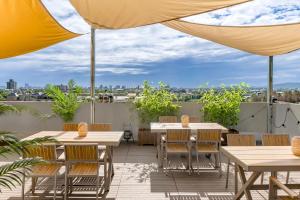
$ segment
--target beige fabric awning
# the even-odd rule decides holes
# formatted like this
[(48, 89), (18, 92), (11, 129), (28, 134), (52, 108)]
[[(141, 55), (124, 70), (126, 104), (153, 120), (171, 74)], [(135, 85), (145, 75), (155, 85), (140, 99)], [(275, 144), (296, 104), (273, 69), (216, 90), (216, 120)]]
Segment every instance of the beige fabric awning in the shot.
[(252, 0), (69, 0), (83, 18), (91, 25), (95, 28), (119, 29), (124, 28), (129, 28), (152, 24), (153, 24), (189, 16), (214, 10), (246, 2)]
[(24, 54), (44, 48), (62, 41), (70, 39), (80, 35), (71, 32), (67, 30), (59, 24), (56, 21), (49, 13), (43, 5), (40, 0), (0, 0), (0, 22), (1, 26), (0, 31), (0, 58), (6, 58)]
[(281, 25), (259, 26), (219, 26), (198, 24), (179, 20), (168, 21), (163, 24), (173, 29), (198, 37), (215, 42), (220, 44), (251, 53), (266, 56), (270, 56), (284, 54), (300, 49), (300, 23), (288, 24)]

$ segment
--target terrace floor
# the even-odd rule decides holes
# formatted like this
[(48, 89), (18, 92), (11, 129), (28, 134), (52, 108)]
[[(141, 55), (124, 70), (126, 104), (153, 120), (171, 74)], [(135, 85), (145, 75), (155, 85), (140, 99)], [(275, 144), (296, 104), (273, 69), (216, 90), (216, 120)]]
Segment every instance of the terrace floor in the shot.
[[(161, 200), (165, 199), (178, 200), (229, 200), (233, 199), (233, 169), (231, 169), (229, 188), (225, 190), (225, 173), (226, 165), (222, 163), (223, 176), (220, 178), (217, 172), (202, 172), (199, 174), (195, 173), (190, 176), (186, 172), (178, 171), (171, 172), (168, 176), (158, 170), (156, 156), (156, 148), (152, 146), (141, 146), (126, 144), (120, 144), (122, 145), (114, 150), (114, 160), (115, 174), (109, 192), (102, 195), (100, 199), (117, 200), (126, 200), (139, 199), (148, 200), (152, 199)], [(40, 191), (36, 191), (36, 195), (29, 199), (52, 199), (52, 180), (45, 180), (38, 188), (45, 189)], [(92, 189), (91, 193), (85, 192), (91, 187), (78, 187), (68, 199), (95, 199), (95, 193)], [(3, 190), (0, 194), (0, 200), (8, 199), (11, 200), (17, 200), (21, 199), (21, 187), (18, 187), (12, 191), (8, 190)], [(268, 191), (253, 191), (253, 200), (260, 200), (268, 199)], [(61, 186), (63, 183), (63, 170), (58, 181), (58, 192), (57, 199), (63, 199), (61, 192)], [(291, 177), (290, 182), (300, 182), (300, 173), (291, 173)], [(201, 165), (208, 165), (208, 160), (203, 157)], [(30, 185), (30, 180), (27, 180), (26, 189), (28, 192)], [(286, 173), (280, 173), (279, 176), (283, 181)], [(4, 160), (0, 160), (0, 164), (5, 164)], [(268, 175), (264, 176), (267, 182)], [(177, 159), (184, 159), (179, 157)], [(92, 180), (88, 180), (90, 183)]]

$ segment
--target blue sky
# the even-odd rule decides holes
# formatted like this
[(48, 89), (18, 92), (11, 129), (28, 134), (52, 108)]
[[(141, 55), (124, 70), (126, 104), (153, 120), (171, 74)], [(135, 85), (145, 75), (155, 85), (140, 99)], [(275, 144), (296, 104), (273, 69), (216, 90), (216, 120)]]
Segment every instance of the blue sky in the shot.
[[(182, 87), (196, 87), (207, 82), (211, 85), (232, 84), (246, 82), (253, 86), (267, 86), (267, 57), (253, 55), (229, 48), (176, 31), (159, 24), (124, 30), (97, 30), (96, 35), (97, 44), (96, 51), (96, 60), (97, 66), (96, 84), (136, 86), (146, 80), (153, 82), (163, 81), (173, 86)], [(64, 42), (40, 51), (9, 59), (0, 60), (0, 86), (5, 84), (8, 79), (13, 78), (22, 86), (26, 83), (35, 86), (43, 86), (47, 83), (66, 83), (69, 79), (73, 79), (83, 86), (89, 86), (89, 33), (78, 38)], [(300, 22), (300, 0), (256, 0), (241, 5), (187, 18), (185, 20), (201, 23), (223, 25), (264, 25)], [(64, 26), (73, 31), (80, 33), (88, 33), (91, 29), (74, 10), (67, 0), (56, 1), (50, 0), (42, 0), (53, 16)], [(300, 72), (300, 50), (286, 55), (275, 57), (274, 74), (274, 83), (299, 82)]]

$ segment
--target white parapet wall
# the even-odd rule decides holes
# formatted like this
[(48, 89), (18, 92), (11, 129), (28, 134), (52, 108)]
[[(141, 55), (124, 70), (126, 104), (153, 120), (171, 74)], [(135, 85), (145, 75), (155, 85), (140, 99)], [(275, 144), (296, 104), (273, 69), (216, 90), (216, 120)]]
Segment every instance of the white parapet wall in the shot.
[[(13, 113), (2, 115), (0, 118), (0, 130), (5, 131), (10, 131), (16, 133), (18, 137), (22, 138), (39, 131), (44, 130), (62, 130), (63, 121), (59, 117), (55, 117), (48, 119), (42, 119), (37, 116), (33, 116), (29, 111), (24, 111), (18, 115)], [(138, 115), (132, 103), (96, 103), (96, 122), (101, 123), (113, 123), (113, 130), (123, 130), (130, 122), (134, 133), (136, 139), (139, 125), (138, 120)], [(266, 103), (243, 103), (241, 106), (240, 121), (236, 128), (243, 132), (250, 132), (265, 133), (266, 131), (267, 114), (266, 107)], [(17, 104), (24, 105), (27, 107), (35, 109), (43, 114), (51, 114), (51, 102), (5, 102), (9, 104)], [(193, 116), (200, 116), (202, 119), (202, 114), (200, 113), (201, 105), (194, 103), (182, 103), (181, 105), (180, 114), (187, 114)], [(90, 105), (87, 103), (83, 103), (76, 114), (74, 122), (89, 122), (90, 116)], [(276, 129), (276, 131), (292, 133), (294, 135), (299, 133), (298, 130), (293, 130), (295, 127), (291, 120), (288, 124), (288, 128), (284, 131), (280, 129)], [(279, 104), (274, 107), (276, 117), (274, 118), (279, 121), (282, 113), (280, 110), (282, 105), (284, 107), (288, 106)], [(300, 115), (300, 105), (292, 104), (287, 104), (290, 106)]]

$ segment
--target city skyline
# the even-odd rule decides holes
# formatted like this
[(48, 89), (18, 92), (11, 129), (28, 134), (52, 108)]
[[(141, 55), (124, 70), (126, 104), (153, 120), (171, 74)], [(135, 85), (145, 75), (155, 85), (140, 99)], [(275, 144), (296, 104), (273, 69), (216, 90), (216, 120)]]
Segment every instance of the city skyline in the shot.
[[(108, 30), (97, 30), (96, 61), (96, 85), (124, 85), (132, 87), (142, 84), (145, 79), (155, 84), (161, 80), (175, 87), (197, 87), (207, 82), (213, 86), (218, 86), (222, 83), (227, 85), (245, 82), (252, 86), (267, 87), (268, 57), (256, 56), (178, 32), (158, 24), (138, 28), (112, 31)], [(89, 87), (89, 39), (90, 35), (86, 34), (80, 37), (51, 47), (40, 51), (13, 58), (0, 60), (0, 86), (4, 86), (8, 79), (16, 79), (19, 85), (27, 83), (33, 86), (42, 87), (48, 83), (57, 84), (66, 84), (69, 79), (74, 79), (80, 86)], [(278, 1), (274, 0), (259, 0), (216, 11), (187, 18), (186, 20), (201, 23), (224, 25), (263, 25), (299, 22), (300, 12), (300, 2), (289, 0)], [(77, 14), (67, 0), (57, 2), (48, 0), (42, 1), (53, 16), (64, 26), (72, 31), (80, 33), (88, 33), (90, 28)], [(296, 51), (286, 55), (274, 57), (274, 83), (297, 82), (300, 75), (299, 61), (300, 57), (300, 52)]]

